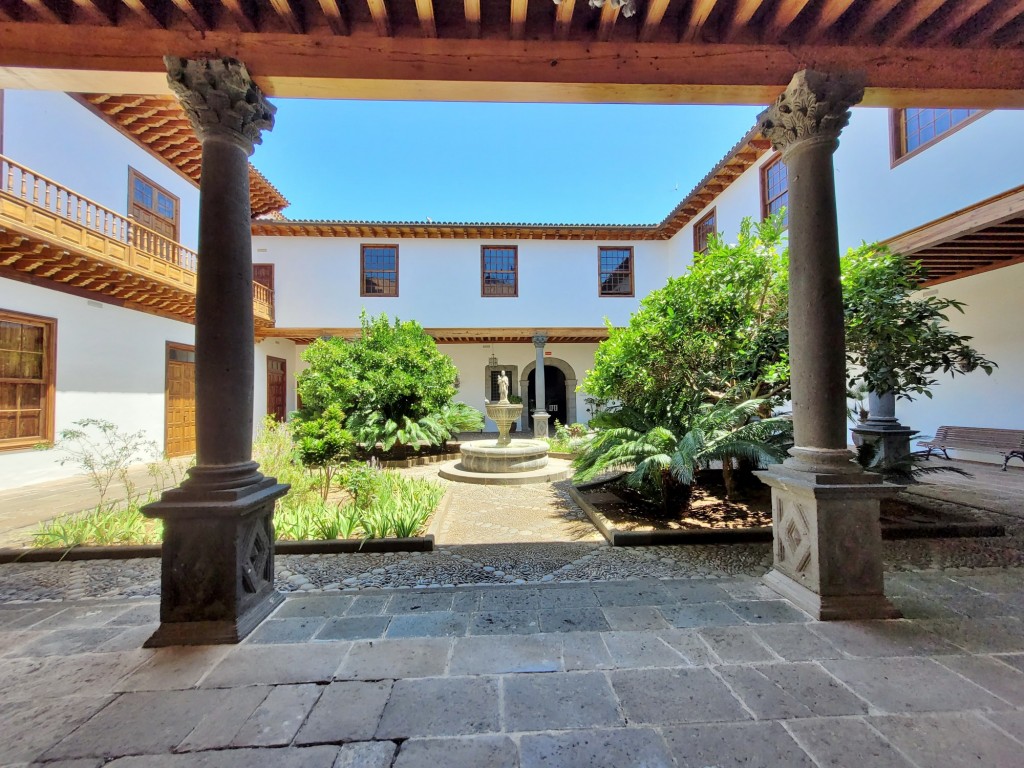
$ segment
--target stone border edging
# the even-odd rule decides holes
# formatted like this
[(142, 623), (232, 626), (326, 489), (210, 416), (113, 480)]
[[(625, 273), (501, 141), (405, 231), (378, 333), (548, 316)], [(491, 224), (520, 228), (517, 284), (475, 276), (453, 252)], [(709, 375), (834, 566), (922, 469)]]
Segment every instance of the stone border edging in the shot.
[[(770, 543), (773, 539), (773, 529), (769, 526), (735, 529), (624, 531), (616, 529), (607, 518), (583, 498), (580, 488), (588, 487), (569, 485), (569, 494), (595, 526), (612, 546), (649, 546), (747, 543)], [(972, 538), (1005, 536), (1005, 527), (991, 523), (962, 522), (931, 526), (891, 525), (882, 528), (882, 539), (887, 541), (932, 538)], [(600, 483), (591, 483), (592, 488)]]
[[(280, 541), (275, 543), (275, 553), (280, 555), (305, 554), (367, 553), (433, 551), (435, 538), (431, 532), (421, 537), (371, 539)], [(26, 549), (10, 548), (0, 549), (0, 564), (17, 563), (95, 560), (100, 559), (119, 560), (160, 557), (162, 545), (126, 545), (122, 546), (82, 546), (69, 549)]]
[(425, 535), (436, 541), (440, 536), (445, 521), (449, 512), (453, 495), (452, 489), (448, 488), (440, 501)]
[(408, 468), (436, 463), (441, 463), (461, 458), (461, 454), (457, 452), (455, 453), (449, 453), (428, 455), (399, 460), (392, 460), (381, 462), (381, 467), (385, 469), (395, 469)]

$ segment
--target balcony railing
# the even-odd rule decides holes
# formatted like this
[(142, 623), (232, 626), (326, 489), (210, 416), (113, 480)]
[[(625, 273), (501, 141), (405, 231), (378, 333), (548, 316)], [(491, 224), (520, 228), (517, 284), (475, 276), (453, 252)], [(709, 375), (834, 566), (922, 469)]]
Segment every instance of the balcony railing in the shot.
[[(198, 256), (196, 252), (173, 240), (85, 197), (74, 191), (0, 154), (0, 221), (7, 219), (39, 232), (69, 248), (127, 268), (132, 273), (159, 281), (195, 295)], [(254, 315), (261, 320), (274, 322), (274, 295), (268, 287), (253, 283)]]

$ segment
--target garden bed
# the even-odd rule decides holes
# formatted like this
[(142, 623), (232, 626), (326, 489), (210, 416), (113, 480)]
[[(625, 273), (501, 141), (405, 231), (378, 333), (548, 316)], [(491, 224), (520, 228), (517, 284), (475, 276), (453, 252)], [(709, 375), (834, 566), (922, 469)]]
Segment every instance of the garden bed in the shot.
[[(657, 517), (657, 508), (629, 491), (618, 488), (612, 479), (570, 488), (570, 494), (612, 546), (635, 546), (756, 542), (771, 542), (772, 536), (770, 489), (762, 484), (748, 489), (747, 498), (741, 502), (724, 499), (724, 486), (705, 475), (703, 485), (695, 489), (690, 510), (680, 519), (666, 519)], [(1004, 526), (976, 520), (969, 512), (959, 513), (932, 506), (927, 501), (902, 497), (882, 501), (881, 519), (883, 540), (1005, 536)]]

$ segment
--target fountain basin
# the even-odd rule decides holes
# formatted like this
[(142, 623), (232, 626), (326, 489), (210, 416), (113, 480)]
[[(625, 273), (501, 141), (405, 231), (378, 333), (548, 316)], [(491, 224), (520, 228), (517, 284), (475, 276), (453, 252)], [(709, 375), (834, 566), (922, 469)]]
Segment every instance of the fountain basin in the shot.
[(492, 473), (507, 473), (526, 472), (544, 467), (548, 462), (548, 443), (538, 440), (513, 439), (503, 446), (492, 440), (485, 440), (466, 442), (461, 445), (461, 468), (469, 472)]

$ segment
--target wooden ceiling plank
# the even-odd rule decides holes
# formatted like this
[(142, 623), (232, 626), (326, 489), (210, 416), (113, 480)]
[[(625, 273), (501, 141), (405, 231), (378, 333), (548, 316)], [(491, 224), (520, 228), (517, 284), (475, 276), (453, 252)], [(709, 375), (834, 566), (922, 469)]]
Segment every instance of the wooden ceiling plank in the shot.
[(610, 0), (606, 0), (601, 10), (597, 35), (597, 39), (602, 42), (606, 42), (610, 40), (614, 30), (615, 25), (620, 13), (620, 7), (613, 4)]
[(339, 4), (337, 0), (318, 0), (319, 6), (331, 31), (336, 35), (345, 35), (349, 34), (349, 29)]
[(271, 6), (276, 14), (290, 31), (296, 34), (304, 34), (305, 31), (303, 22), (300, 16), (301, 10), (297, 10), (290, 0), (269, 0)]
[(664, 16), (669, 4), (670, 0), (649, 0), (646, 7), (644, 18), (640, 32), (640, 41), (647, 42), (653, 39), (657, 34)]
[(241, 32), (249, 33), (253, 33), (257, 32), (255, 21), (249, 14), (243, 5), (242, 0), (221, 0), (222, 5), (227, 9), (229, 15), (238, 27)]
[(721, 32), (722, 40), (726, 42), (734, 40), (738, 33), (746, 28), (755, 14), (763, 4), (765, 0), (737, 0), (732, 14), (727, 14)]
[(575, 5), (575, 0), (561, 0), (556, 7), (556, 13), (554, 31), (554, 36), (555, 40), (564, 40), (568, 39)]
[(110, 10), (106, 11), (99, 6), (94, 0), (70, 0), (78, 12), (82, 13), (90, 22), (104, 26), (114, 26), (116, 23), (116, 6), (111, 6)]
[(719, 0), (693, 0), (682, 22), (680, 40), (687, 42), (700, 41), (708, 18)]
[(24, 2), (36, 15), (41, 21), (46, 22), (60, 24), (68, 24), (69, 20), (65, 18), (59, 13), (45, 0), (24, 0)]
[(204, 33), (210, 29), (210, 25), (193, 0), (172, 0), (174, 5), (187, 19), (196, 30)]
[(1017, 0), (1008, 4), (999, 11), (986, 19), (965, 35), (959, 36), (958, 42), (964, 45), (975, 45), (990, 42), (999, 31), (1024, 15), (1024, 1)]
[(481, 15), (480, 0), (464, 0), (464, 13), (466, 21), (467, 31), (467, 35), (471, 38), (479, 38), (481, 33)]
[(875, 2), (866, 4), (858, 18), (847, 32), (850, 39), (867, 39), (878, 23), (904, 0), (875, 0)]
[(803, 40), (813, 42), (825, 37), (836, 23), (856, 0), (826, 0), (825, 4), (821, 7), (818, 15), (811, 27), (804, 33)]
[(510, 7), (510, 37), (514, 40), (520, 40), (524, 39), (528, 4), (528, 0), (511, 0)]
[(150, 28), (166, 28), (166, 23), (155, 16), (146, 4), (141, 0), (122, 0), (127, 8), (146, 26)]
[(764, 30), (764, 37), (771, 40), (775, 40), (785, 33), (797, 17), (808, 4), (810, 0), (779, 0)]
[(919, 39), (922, 44), (930, 44), (939, 43), (948, 44), (952, 35), (980, 10), (991, 4), (991, 0), (950, 0), (947, 4), (949, 10), (944, 19), (930, 27)]
[(386, 0), (367, 0), (368, 7), (380, 37), (392, 37), (392, 29), (386, 4)]
[(898, 44), (904, 43), (913, 35), (914, 31), (938, 11), (942, 6), (946, 4), (947, 0), (919, 0), (915, 4), (909, 6), (900, 18), (896, 20), (893, 26), (885, 32), (886, 39)]
[(436, 38), (437, 34), (434, 10), (432, 0), (415, 0), (416, 9), (420, 24), (423, 36), (427, 38)]

